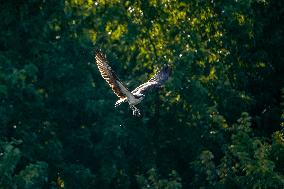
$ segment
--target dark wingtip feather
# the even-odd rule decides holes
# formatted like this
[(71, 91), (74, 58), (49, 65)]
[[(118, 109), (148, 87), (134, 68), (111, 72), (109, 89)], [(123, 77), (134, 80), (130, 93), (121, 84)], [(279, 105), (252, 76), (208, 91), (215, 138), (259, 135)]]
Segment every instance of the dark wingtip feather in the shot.
[(98, 49), (94, 49), (94, 54), (96, 58), (97, 60), (97, 58), (102, 60), (107, 61), (106, 58), (107, 58), (105, 54), (103, 53), (101, 49), (97, 48)]
[(100, 54), (98, 55), (102, 55), (103, 54), (101, 49), (97, 48), (94, 49), (94, 54), (96, 55)]
[(169, 77), (172, 73), (172, 69), (170, 65), (167, 64), (166, 63), (162, 69), (165, 73), (168, 73)]

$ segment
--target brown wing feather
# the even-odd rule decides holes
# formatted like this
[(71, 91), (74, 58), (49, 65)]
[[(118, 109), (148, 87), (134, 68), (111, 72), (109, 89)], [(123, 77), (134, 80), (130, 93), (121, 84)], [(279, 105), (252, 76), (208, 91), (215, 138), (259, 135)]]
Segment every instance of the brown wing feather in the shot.
[[(115, 94), (120, 98), (125, 98), (126, 96), (121, 90), (117, 82), (119, 82), (121, 83), (118, 78), (114, 72), (108, 64), (108, 63), (105, 56), (99, 51), (101, 50), (97, 50), (96, 49), (95, 54), (96, 63), (100, 72), (102, 76), (107, 82), (112, 89)], [(126, 86), (125, 88), (127, 89)]]
[(133, 94), (138, 93), (142, 94), (152, 89), (160, 87), (167, 81), (171, 74), (171, 68), (167, 65), (165, 65), (160, 71), (149, 80), (146, 82), (142, 84), (136, 88), (131, 92)]

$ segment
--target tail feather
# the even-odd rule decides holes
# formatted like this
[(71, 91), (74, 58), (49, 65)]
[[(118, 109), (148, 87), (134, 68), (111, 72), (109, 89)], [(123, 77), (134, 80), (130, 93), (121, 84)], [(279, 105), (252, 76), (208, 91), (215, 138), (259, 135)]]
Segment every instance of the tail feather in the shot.
[(116, 107), (120, 105), (122, 103), (126, 102), (127, 100), (127, 98), (120, 98), (117, 102), (116, 100), (115, 107)]

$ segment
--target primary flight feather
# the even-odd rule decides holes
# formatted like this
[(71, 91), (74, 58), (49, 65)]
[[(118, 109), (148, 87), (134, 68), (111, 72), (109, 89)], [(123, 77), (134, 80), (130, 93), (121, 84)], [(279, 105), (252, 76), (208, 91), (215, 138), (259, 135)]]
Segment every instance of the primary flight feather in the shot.
[(119, 99), (115, 104), (115, 106), (117, 106), (124, 102), (128, 102), (130, 107), (133, 111), (133, 115), (140, 115), (140, 113), (139, 109), (135, 107), (135, 105), (139, 104), (144, 98), (147, 91), (151, 91), (149, 90), (160, 87), (167, 81), (171, 73), (171, 68), (167, 65), (165, 66), (159, 71), (151, 79), (144, 83), (139, 86), (132, 91), (130, 92), (126, 86), (122, 83), (116, 75), (115, 73), (109, 65), (105, 55), (99, 50), (95, 50), (95, 55), (96, 63), (100, 72), (102, 76), (110, 86), (115, 94), (119, 97)]

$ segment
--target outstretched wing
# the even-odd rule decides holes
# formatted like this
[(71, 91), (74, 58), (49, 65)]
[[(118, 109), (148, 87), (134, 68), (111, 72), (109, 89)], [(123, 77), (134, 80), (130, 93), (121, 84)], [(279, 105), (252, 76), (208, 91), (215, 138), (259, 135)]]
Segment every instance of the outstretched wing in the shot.
[(142, 94), (152, 89), (157, 88), (161, 86), (167, 81), (170, 76), (171, 72), (171, 68), (167, 65), (166, 65), (154, 76), (149, 80), (146, 82), (142, 84), (136, 88), (130, 93), (135, 94)]
[(106, 57), (100, 50), (95, 50), (95, 55), (96, 63), (100, 72), (102, 76), (107, 82), (110, 86), (115, 94), (120, 98), (124, 98), (129, 96), (131, 94), (127, 88), (122, 83), (118, 78), (115, 73), (108, 64), (108, 60), (107, 62)]

